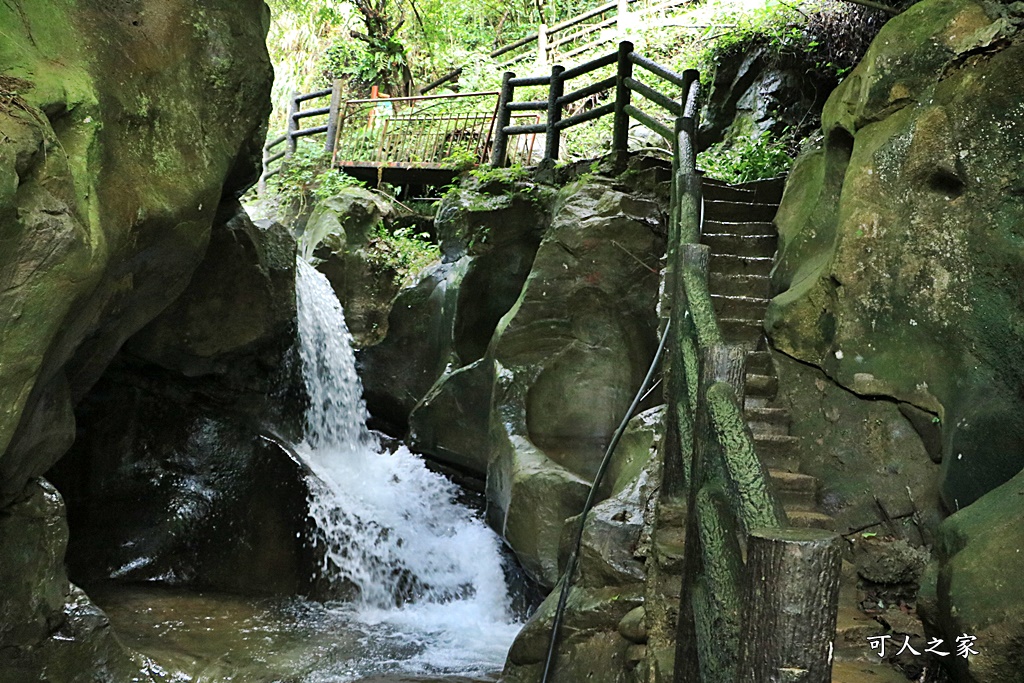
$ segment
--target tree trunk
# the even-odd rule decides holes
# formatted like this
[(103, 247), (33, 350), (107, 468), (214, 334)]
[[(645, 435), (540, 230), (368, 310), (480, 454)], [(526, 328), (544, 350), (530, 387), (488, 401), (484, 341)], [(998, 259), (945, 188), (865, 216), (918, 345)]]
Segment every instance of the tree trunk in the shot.
[(743, 604), (744, 611), (738, 683), (830, 683), (836, 623), (841, 563), (841, 543), (838, 535), (822, 529), (758, 529), (749, 536)]

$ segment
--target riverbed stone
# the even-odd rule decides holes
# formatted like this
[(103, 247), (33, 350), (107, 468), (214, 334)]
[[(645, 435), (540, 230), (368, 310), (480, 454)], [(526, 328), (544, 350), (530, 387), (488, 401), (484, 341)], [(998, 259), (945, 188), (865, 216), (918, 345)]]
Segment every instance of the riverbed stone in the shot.
[(1024, 297), (1018, 275), (1024, 268), (1019, 226), (1024, 224), (1020, 166), (1024, 153), (1024, 75), (1019, 67), (1024, 57), (1019, 5), (964, 0), (924, 0), (887, 22), (860, 64), (830, 97), (823, 113), (822, 146), (800, 159), (791, 177), (778, 216), (780, 255), (773, 274), (774, 297), (765, 322), (774, 346), (797, 359), (818, 366), (836, 382), (859, 395), (895, 399), (930, 413), (941, 427), (942, 499), (948, 511), (960, 509), (1017, 473), (1024, 464), (1024, 400), (1019, 391), (1024, 375), (1019, 359), (1024, 351)]

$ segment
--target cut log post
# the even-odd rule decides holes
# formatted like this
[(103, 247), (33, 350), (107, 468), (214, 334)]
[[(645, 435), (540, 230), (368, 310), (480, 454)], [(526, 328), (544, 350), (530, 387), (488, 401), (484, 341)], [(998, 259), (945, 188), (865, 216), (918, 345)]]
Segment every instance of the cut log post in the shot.
[(703, 600), (697, 599), (700, 593), (695, 593), (694, 611), (701, 675), (703, 682), (722, 681), (735, 682), (741, 628), (740, 619), (740, 594), (743, 565), (737, 525), (726, 495), (717, 484), (703, 486), (697, 496), (696, 504), (703, 571), (701, 582), (708, 590)]
[(508, 146), (508, 134), (505, 129), (511, 124), (511, 111), (508, 107), (514, 96), (514, 86), (510, 83), (515, 76), (514, 72), (509, 71), (504, 73), (494, 123), (494, 140), (491, 165), (496, 168), (500, 168), (506, 166)]
[(629, 55), (633, 50), (633, 44), (628, 41), (619, 42), (616, 78), (616, 92), (613, 135), (613, 150), (626, 153), (628, 146), (629, 115), (624, 108), (631, 102), (631, 91), (625, 83), (625, 79), (632, 77), (632, 63), (629, 59)]
[(561, 76), (565, 69), (562, 65), (554, 65), (551, 70), (547, 109), (546, 134), (545, 142), (546, 142), (545, 158), (557, 161), (559, 154), (560, 131), (558, 125), (562, 117), (562, 108), (558, 100), (563, 95), (564, 87), (564, 80)]
[(343, 83), (342, 79), (334, 79), (332, 86), (332, 90), (329, 108), (325, 146), (325, 153), (328, 155), (333, 155), (335, 148), (338, 135), (339, 121)]
[(716, 382), (703, 394), (714, 432), (714, 437), (721, 453), (721, 475), (725, 478), (732, 502), (746, 531), (758, 528), (777, 528), (786, 526), (787, 520), (783, 507), (776, 499), (769, 484), (769, 472), (756, 454), (753, 437), (744, 417), (741, 400), (736, 396), (734, 387), (725, 382)]
[(293, 96), (289, 105), (289, 110), (286, 124), (287, 128), (286, 153), (284, 158), (289, 158), (294, 154), (297, 149), (297, 142), (298, 138), (294, 134), (298, 132), (300, 125), (296, 115), (301, 111), (301, 102), (299, 99), (302, 94), (298, 91), (294, 91)]
[(738, 682), (743, 683), (830, 683), (841, 568), (841, 543), (838, 535), (823, 529), (757, 529), (748, 537), (746, 575), (744, 590), (744, 612)]
[(682, 293), (677, 293), (677, 299), (685, 300), (693, 320), (700, 347), (707, 347), (723, 343), (723, 337), (713, 305), (708, 285), (710, 249), (705, 245), (687, 243), (680, 246), (680, 282), (676, 283), (677, 290), (682, 285)]

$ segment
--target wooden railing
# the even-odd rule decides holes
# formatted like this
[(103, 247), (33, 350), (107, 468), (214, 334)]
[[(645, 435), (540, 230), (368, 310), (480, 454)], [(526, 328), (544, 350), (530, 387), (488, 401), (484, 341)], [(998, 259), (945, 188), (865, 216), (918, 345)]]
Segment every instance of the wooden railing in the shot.
[(666, 386), (667, 415), (663, 495), (687, 495), (687, 511), (682, 594), (678, 621), (675, 680), (684, 683), (754, 682), (791, 680), (806, 683), (830, 682), (841, 560), (839, 536), (829, 531), (789, 528), (785, 512), (772, 490), (768, 473), (755, 451), (753, 437), (743, 413), (746, 345), (726, 345), (712, 305), (708, 283), (709, 247), (699, 244), (703, 206), (700, 178), (696, 170), (697, 84), (693, 82), (682, 116), (676, 120), (668, 262), (662, 311), (672, 320)]
[[(323, 149), (336, 167), (357, 166), (380, 166), (392, 168), (456, 168), (487, 163), (491, 156), (498, 91), (392, 98), (357, 99), (342, 101), (340, 81), (333, 88), (306, 94), (295, 93), (289, 105), (288, 128), (285, 133), (267, 142), (263, 152), (263, 170), (258, 184), (261, 193), (266, 190), (267, 180), (281, 172), (281, 164), (294, 154), (301, 138), (324, 135)], [(531, 136), (509, 151), (510, 161), (529, 164), (533, 159), (536, 136)], [(536, 114), (516, 114), (517, 123), (530, 124), (540, 120)]]
[[(268, 179), (279, 173), (281, 169), (280, 162), (295, 153), (300, 138), (321, 134), (325, 136), (324, 150), (326, 154), (331, 154), (336, 139), (342, 87), (341, 81), (335, 80), (332, 88), (308, 93), (294, 92), (289, 104), (285, 133), (267, 142), (263, 149), (262, 172), (259, 180), (258, 189), (261, 194), (266, 191)], [(303, 122), (309, 119), (317, 119), (313, 125), (303, 128)], [(318, 101), (319, 107), (303, 107), (304, 103)], [(283, 146), (280, 151), (274, 151)]]

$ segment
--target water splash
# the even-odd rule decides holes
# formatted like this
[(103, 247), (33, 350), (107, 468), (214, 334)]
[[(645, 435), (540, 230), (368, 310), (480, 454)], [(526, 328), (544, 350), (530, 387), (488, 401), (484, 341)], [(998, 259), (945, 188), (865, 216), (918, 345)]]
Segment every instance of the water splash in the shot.
[(310, 398), (304, 442), (298, 449), (315, 475), (310, 510), (324, 545), (324, 571), (330, 578), (347, 580), (357, 587), (360, 594), (353, 608), (356, 619), (375, 628), (373, 638), (385, 645), (390, 641), (407, 656), (395, 666), (406, 671), (480, 672), (499, 669), (518, 629), (511, 616), (497, 538), (470, 510), (455, 503), (456, 489), (448, 480), (426, 469), (422, 461), (403, 447), (388, 455), (365, 425), (367, 415), (343, 310), (326, 278), (300, 258), (297, 279), (300, 351), (306, 388)]

